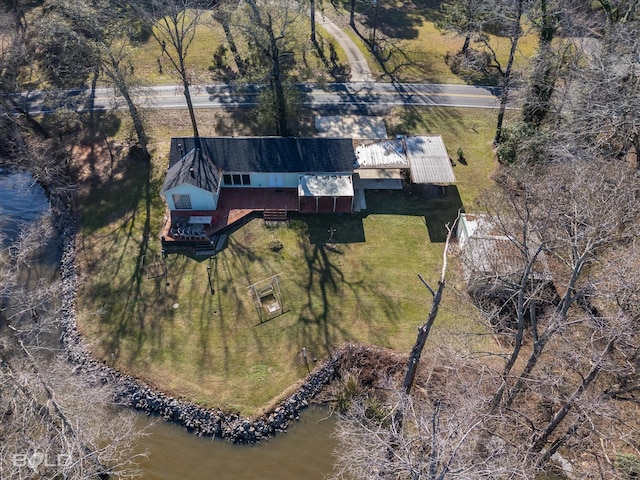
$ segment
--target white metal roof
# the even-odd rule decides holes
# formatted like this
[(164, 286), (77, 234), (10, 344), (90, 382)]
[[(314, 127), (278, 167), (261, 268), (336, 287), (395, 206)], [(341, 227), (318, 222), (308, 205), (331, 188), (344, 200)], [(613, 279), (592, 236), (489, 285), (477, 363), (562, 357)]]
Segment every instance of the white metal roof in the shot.
[(456, 181), (452, 166), (445, 146), (441, 136), (413, 136), (404, 138), (404, 143), (411, 170), (412, 181), (417, 184), (440, 184), (455, 183)]
[(315, 126), (318, 133), (317, 136), (325, 137), (370, 139), (375, 138), (387, 138), (387, 133), (384, 120), (380, 117), (353, 115), (343, 115), (339, 116), (320, 116), (315, 118)]
[(408, 168), (409, 165), (401, 139), (393, 139), (391, 140), (377, 141), (369, 143), (364, 143), (356, 147), (355, 151), (357, 168)]
[(302, 175), (299, 178), (298, 193), (300, 197), (353, 197), (354, 193), (353, 184), (351, 175), (343, 175), (336, 174), (332, 175)]

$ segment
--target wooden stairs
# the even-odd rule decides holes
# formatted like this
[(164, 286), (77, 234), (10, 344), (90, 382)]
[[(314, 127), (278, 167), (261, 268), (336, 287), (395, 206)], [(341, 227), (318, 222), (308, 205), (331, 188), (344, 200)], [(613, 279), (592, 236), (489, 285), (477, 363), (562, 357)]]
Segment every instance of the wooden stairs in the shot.
[(287, 222), (287, 209), (264, 209), (263, 212), (264, 221), (268, 225), (274, 224), (280, 222)]
[(194, 252), (196, 256), (210, 256), (216, 254), (225, 248), (228, 236), (225, 234), (217, 234), (210, 237), (210, 243), (196, 244), (194, 247)]

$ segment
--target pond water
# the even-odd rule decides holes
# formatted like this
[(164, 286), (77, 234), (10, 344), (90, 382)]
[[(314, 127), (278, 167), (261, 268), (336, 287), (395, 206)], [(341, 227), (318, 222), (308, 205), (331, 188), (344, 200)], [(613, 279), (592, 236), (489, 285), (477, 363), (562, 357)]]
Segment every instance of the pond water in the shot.
[[(335, 417), (328, 417), (328, 408), (311, 407), (304, 410), (298, 422), (291, 424), (288, 431), (258, 445), (246, 446), (231, 445), (220, 440), (199, 438), (174, 425), (159, 421), (148, 427), (149, 436), (144, 439), (139, 448), (148, 452), (148, 458), (142, 463), (144, 480), (188, 480), (192, 479), (239, 480), (322, 480), (333, 470), (332, 453), (336, 441), (330, 436), (335, 427)], [(141, 425), (148, 424), (151, 420), (145, 417), (141, 419)]]
[(28, 173), (9, 173), (0, 171), (0, 246), (6, 247), (19, 234), (21, 225), (34, 221), (40, 218), (48, 208), (47, 198), (43, 190)]
[[(138, 446), (138, 452), (148, 452), (148, 457), (142, 462), (142, 478), (149, 480), (187, 480), (191, 479), (240, 480), (323, 480), (333, 469), (331, 454), (336, 442), (330, 437), (335, 427), (335, 418), (329, 417), (327, 408), (313, 407), (303, 411), (299, 422), (291, 424), (288, 431), (258, 445), (248, 446), (238, 446), (229, 444), (220, 440), (199, 438), (174, 425), (143, 416), (139, 420), (140, 428), (146, 428), (148, 434)], [(0, 169), (0, 246), (5, 247), (19, 234), (21, 225), (40, 220), (49, 208), (46, 195), (29, 174), (4, 172)], [(39, 278), (55, 275), (56, 255), (59, 251), (53, 247), (43, 256), (41, 264), (32, 264), (29, 269), (33, 278), (24, 278), (25, 283), (31, 283)]]

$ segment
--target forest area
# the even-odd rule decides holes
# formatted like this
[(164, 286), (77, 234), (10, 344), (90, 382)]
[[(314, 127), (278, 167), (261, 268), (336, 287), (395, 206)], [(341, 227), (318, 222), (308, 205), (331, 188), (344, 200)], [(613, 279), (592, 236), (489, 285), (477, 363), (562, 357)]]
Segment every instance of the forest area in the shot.
[[(475, 256), (465, 256), (452, 238), (436, 288), (425, 295), (432, 313), (419, 331), (418, 348), (408, 364), (417, 368), (408, 380), (404, 369), (390, 369), (380, 357), (375, 376), (364, 376), (359, 368), (347, 373), (332, 387), (334, 406), (339, 415), (336, 479), (537, 479), (552, 471), (570, 479), (632, 479), (640, 476), (640, 260), (640, 37), (638, 0), (447, 0), (438, 3), (437, 28), (460, 39), (461, 49), (446, 54), (450, 70), (472, 84), (491, 77), (501, 89), (493, 147), (500, 166), (494, 177), (496, 187), (467, 209), (483, 214), (494, 233), (509, 242), (509, 274), (498, 274), (504, 259), (493, 257), (480, 266)], [(275, 1), (137, 0), (133, 1), (3, 0), (0, 21), (0, 156), (3, 165), (30, 171), (61, 211), (74, 207), (79, 169), (70, 157), (74, 144), (90, 130), (101, 142), (100, 115), (82, 114), (57, 102), (58, 90), (107, 84), (124, 105), (133, 130), (127, 149), (128, 161), (146, 164), (153, 153), (136, 93), (145, 86), (131, 58), (132, 45), (142, 37), (155, 38), (182, 88), (194, 136), (200, 134), (190, 98), (191, 78), (187, 65), (197, 25), (214, 20), (222, 25), (235, 76), (268, 85), (255, 114), (272, 124), (275, 135), (289, 135), (298, 107), (292, 83), (297, 69), (293, 53), (316, 40), (313, 25), (309, 41), (292, 35), (292, 23), (320, 4), (281, 0)], [(15, 452), (41, 452), (61, 460), (42, 466), (40, 474), (80, 479), (135, 476), (133, 413), (112, 410), (110, 385), (97, 385), (75, 374), (62, 353), (45, 341), (58, 327), (64, 310), (58, 301), (66, 286), (61, 282), (28, 290), (21, 276), (50, 229), (25, 232), (13, 246), (0, 254), (0, 475), (19, 479), (27, 456), (15, 463)], [(472, 272), (472, 282), (460, 301), (473, 301), (483, 319), (483, 334), (493, 338), (491, 351), (476, 351), (459, 343), (446, 348), (430, 349), (429, 332), (447, 284), (447, 266)], [(16, 93), (41, 91), (55, 107), (47, 116), (31, 115)], [(524, 67), (515, 64), (521, 38), (529, 33), (537, 37), (536, 53)], [(380, 32), (369, 45), (379, 58), (393, 49)], [(509, 56), (500, 60), (491, 39), (497, 36), (509, 42)], [(350, 0), (351, 27), (355, 27), (358, 9), (366, 7), (364, 0)]]

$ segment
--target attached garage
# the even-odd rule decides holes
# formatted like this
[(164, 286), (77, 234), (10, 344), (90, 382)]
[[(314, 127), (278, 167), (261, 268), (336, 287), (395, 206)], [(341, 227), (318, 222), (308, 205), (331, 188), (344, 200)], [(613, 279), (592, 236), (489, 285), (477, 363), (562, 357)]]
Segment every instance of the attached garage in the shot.
[(354, 192), (352, 176), (348, 175), (332, 174), (334, 175), (300, 175), (298, 187), (299, 209), (302, 212), (334, 213), (339, 212), (349, 213), (353, 211), (353, 204)]

